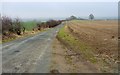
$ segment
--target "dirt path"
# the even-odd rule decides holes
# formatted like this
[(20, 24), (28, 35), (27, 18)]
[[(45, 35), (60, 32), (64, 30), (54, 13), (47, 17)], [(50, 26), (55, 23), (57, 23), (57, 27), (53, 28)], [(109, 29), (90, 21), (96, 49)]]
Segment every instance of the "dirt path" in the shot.
[(52, 56), (52, 60), (51, 71), (54, 70), (56, 70), (60, 72), (61, 73), (96, 73), (94, 72), (98, 73), (100, 71), (96, 69), (93, 64), (89, 63), (90, 62), (85, 61), (78, 55), (70, 50), (69, 50), (64, 46), (56, 39), (55, 40), (53, 44)]

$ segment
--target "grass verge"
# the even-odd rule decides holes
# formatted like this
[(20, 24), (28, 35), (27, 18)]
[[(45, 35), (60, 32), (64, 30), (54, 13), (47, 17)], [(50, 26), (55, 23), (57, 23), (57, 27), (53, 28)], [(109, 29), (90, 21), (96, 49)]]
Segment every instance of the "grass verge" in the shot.
[(97, 60), (94, 56), (93, 51), (94, 53), (94, 49), (89, 46), (86, 44), (77, 39), (77, 37), (73, 36), (70, 32), (67, 26), (67, 25), (61, 29), (60, 30), (58, 33), (57, 37), (59, 41), (60, 41), (68, 48), (75, 51), (75, 52), (80, 54), (82, 58), (86, 59), (84, 60), (89, 60), (90, 62), (95, 63), (97, 62)]

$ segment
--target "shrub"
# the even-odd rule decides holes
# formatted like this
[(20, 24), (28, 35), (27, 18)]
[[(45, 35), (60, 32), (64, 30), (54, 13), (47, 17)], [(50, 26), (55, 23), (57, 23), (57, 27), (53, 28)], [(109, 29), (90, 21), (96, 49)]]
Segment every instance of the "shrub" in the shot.
[(40, 30), (46, 28), (51, 28), (56, 26), (60, 24), (62, 21), (58, 20), (60, 21), (52, 20), (48, 20), (50, 21), (38, 23), (37, 26), (38, 30)]
[(25, 32), (25, 27), (22, 26), (22, 20), (21, 22), (19, 18), (16, 18), (14, 21), (10, 18), (6, 16), (3, 16), (2, 19), (2, 34), (7, 36), (7, 34), (14, 33), (18, 34), (16, 35), (21, 35), (21, 32)]

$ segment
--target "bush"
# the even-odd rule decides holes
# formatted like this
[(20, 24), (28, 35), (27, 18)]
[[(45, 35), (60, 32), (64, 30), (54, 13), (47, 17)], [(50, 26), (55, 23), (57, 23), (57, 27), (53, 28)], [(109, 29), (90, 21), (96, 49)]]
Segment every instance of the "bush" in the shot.
[(50, 20), (46, 22), (38, 23), (37, 26), (38, 30), (44, 29), (45, 28), (51, 28), (56, 26), (60, 24), (62, 21), (58, 20), (60, 21), (52, 20)]
[(3, 16), (2, 19), (2, 34), (7, 36), (7, 34), (14, 33), (18, 35), (21, 35), (21, 32), (25, 32), (25, 27), (22, 26), (22, 21), (19, 20), (21, 19), (16, 18), (14, 21), (10, 18), (6, 16)]

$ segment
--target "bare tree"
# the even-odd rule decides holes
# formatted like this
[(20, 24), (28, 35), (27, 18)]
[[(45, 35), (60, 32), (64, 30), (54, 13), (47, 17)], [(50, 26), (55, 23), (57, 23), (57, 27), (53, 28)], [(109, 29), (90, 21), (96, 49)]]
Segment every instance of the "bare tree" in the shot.
[(14, 24), (15, 32), (19, 35), (21, 35), (22, 29), (22, 27), (21, 22), (19, 18), (16, 18), (14, 22)]
[(12, 32), (13, 30), (12, 25), (13, 23), (11, 18), (4, 16), (2, 18), (2, 34), (5, 35), (8, 33), (6, 32)]

